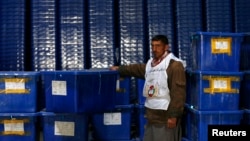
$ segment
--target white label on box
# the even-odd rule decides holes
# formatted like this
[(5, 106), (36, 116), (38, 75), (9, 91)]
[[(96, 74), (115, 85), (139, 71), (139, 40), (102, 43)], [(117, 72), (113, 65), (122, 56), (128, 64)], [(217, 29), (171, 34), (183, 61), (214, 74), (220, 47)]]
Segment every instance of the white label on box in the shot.
[(75, 128), (75, 123), (73, 122), (69, 122), (55, 121), (54, 128), (54, 133), (55, 135), (66, 136), (74, 136)]
[(121, 125), (122, 124), (121, 119), (121, 113), (104, 113), (104, 125)]
[(225, 89), (227, 89), (228, 88), (227, 83), (227, 81), (225, 80), (214, 80), (214, 88)]
[(13, 90), (20, 89), (18, 90), (22, 89), (25, 89), (25, 83), (23, 82), (5, 82), (5, 89), (9, 89)]
[(120, 80), (117, 80), (116, 83), (116, 90), (119, 90), (120, 88)]
[(66, 81), (52, 81), (52, 95), (59, 95), (66, 96), (67, 94)]
[(4, 123), (4, 131), (7, 132), (23, 132), (24, 130), (24, 126), (23, 122), (15, 122), (11, 123)]
[(215, 49), (219, 49), (226, 50), (230, 47), (229, 46), (228, 42), (224, 41), (216, 41), (215, 45)]

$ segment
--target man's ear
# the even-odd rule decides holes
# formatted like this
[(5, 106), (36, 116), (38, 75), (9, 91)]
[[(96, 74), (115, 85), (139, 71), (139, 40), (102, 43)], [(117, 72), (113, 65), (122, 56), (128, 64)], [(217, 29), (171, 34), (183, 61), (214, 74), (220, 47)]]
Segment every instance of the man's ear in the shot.
[(165, 45), (165, 50), (168, 51), (169, 49), (169, 45)]

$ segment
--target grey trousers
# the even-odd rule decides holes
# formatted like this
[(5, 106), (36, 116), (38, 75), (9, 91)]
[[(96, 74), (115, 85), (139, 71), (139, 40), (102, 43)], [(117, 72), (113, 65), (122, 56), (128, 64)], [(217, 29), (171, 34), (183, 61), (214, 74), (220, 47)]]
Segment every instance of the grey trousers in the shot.
[(151, 124), (147, 123), (145, 127), (143, 141), (181, 141), (182, 135), (182, 133), (180, 121), (177, 123), (177, 127), (172, 129), (168, 128), (167, 128), (165, 124)]

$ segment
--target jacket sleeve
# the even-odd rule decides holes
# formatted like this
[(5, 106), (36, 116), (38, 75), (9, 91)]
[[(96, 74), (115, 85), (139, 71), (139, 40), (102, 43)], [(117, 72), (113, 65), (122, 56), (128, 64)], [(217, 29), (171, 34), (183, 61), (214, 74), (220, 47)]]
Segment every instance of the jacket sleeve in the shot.
[(174, 61), (169, 69), (167, 69), (168, 77), (169, 77), (168, 82), (170, 93), (171, 100), (167, 111), (168, 111), (169, 118), (170, 117), (180, 117), (183, 113), (184, 108), (185, 104), (186, 96), (186, 75), (185, 70), (181, 62), (175, 61)]
[(119, 71), (120, 75), (125, 77), (126, 76), (134, 77), (138, 78), (145, 79), (145, 72), (146, 64), (131, 64), (129, 65), (123, 65), (119, 66), (118, 73)]

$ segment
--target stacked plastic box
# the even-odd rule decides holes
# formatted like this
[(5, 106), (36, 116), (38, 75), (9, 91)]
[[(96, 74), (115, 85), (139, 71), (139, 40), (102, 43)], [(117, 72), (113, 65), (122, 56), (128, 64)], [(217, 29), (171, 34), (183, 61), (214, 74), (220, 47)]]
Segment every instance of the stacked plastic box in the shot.
[(41, 112), (40, 114), (42, 118), (41, 123), (42, 121), (43, 135), (43, 140), (46, 141), (52, 141), (50, 140), (59, 141), (72, 141), (70, 140), (79, 141), (88, 140), (88, 116), (84, 114), (64, 113), (45, 112)]
[(17, 141), (17, 140), (28, 141), (36, 141), (37, 135), (38, 137), (37, 130), (38, 120), (37, 116), (38, 108), (38, 98), (37, 96), (39, 92), (39, 86), (40, 76), (39, 78), (40, 73), (36, 72), (9, 71), (2, 71), (0, 74), (1, 83), (0, 81), (0, 102), (1, 100), (0, 118), (1, 122), (0, 127), (1, 134), (0, 136), (0, 140)]
[(243, 32), (245, 33), (250, 32), (250, 27), (247, 25), (250, 25), (250, 20), (246, 20), (250, 17), (250, 13), (249, 10), (250, 4), (248, 0), (234, 0), (234, 19), (235, 27), (234, 25), (235, 29), (234, 28), (235, 32)]
[[(118, 3), (118, 9), (119, 13), (118, 14), (119, 20), (118, 24), (119, 30), (119, 44), (120, 48), (119, 49), (120, 55), (119, 64), (124, 65), (134, 63), (144, 63), (147, 61), (149, 54), (149, 49), (148, 42), (147, 38), (148, 32), (146, 25), (147, 21), (146, 19), (147, 11), (147, 4), (146, 6), (147, 1), (143, 0), (119, 0)], [(130, 90), (130, 94), (136, 94), (136, 80), (135, 78), (131, 78)], [(157, 26), (155, 25), (154, 25), (150, 28), (154, 31), (153, 26)], [(151, 10), (151, 14), (155, 14), (152, 12)], [(153, 32), (152, 30), (151, 33)]]
[[(148, 39), (148, 44), (149, 48), (146, 49), (149, 50), (150, 50), (151, 41), (150, 39), (154, 36), (160, 34), (166, 35), (168, 38), (171, 51), (175, 53), (175, 42), (174, 20), (174, 4), (172, 0), (147, 0), (147, 21), (148, 27), (147, 31), (149, 40)], [(152, 55), (153, 54), (149, 55), (152, 56)]]
[(115, 32), (115, 8), (115, 4), (114, 0), (107, 0), (103, 1), (97, 0), (88, 0), (88, 24), (89, 36), (90, 58), (90, 67), (93, 68), (107, 68), (114, 64), (116, 64), (118, 60), (119, 55), (115, 55), (115, 37), (116, 39)]
[(139, 140), (141, 141), (143, 140), (145, 125), (146, 125), (146, 121), (147, 121), (145, 117), (145, 109), (144, 105), (145, 103), (146, 97), (143, 96), (143, 90), (145, 81), (144, 79), (136, 78), (136, 99), (135, 110), (135, 114), (136, 120), (135, 118), (136, 128), (136, 134)]
[(191, 120), (187, 121), (189, 126), (188, 125), (187, 131), (188, 129), (188, 137), (185, 138), (192, 141), (208, 141), (208, 134), (210, 133), (208, 130), (208, 126), (211, 125), (218, 125), (216, 126), (223, 125), (240, 125), (243, 117), (243, 110), (223, 111), (201, 111), (193, 108), (187, 107), (188, 108), (188, 112), (187, 113)]
[(42, 114), (42, 120), (44, 132), (43, 137), (46, 141), (55, 140), (84, 140), (88, 140), (88, 133), (89, 119), (90, 115), (108, 110), (113, 110), (115, 106), (116, 83), (118, 75), (117, 71), (112, 71), (104, 69), (95, 69), (87, 70), (88, 69), (80, 71), (45, 71), (41, 72), (43, 84), (44, 92), (46, 96), (46, 110)]
[(34, 71), (50, 70), (56, 70), (57, 60), (56, 56), (57, 48), (56, 41), (57, 39), (56, 34), (57, 26), (56, 21), (57, 16), (56, 11), (57, 9), (56, 0), (31, 0), (31, 32), (31, 48), (32, 56), (31, 54), (32, 62), (32, 68), (30, 68)]
[(119, 7), (119, 36), (120, 38), (118, 39), (120, 44), (120, 64), (125, 65), (123, 64), (138, 63), (142, 63), (146, 61), (147, 54), (146, 51), (145, 46), (146, 42), (145, 33), (146, 33), (145, 26), (145, 1), (143, 0), (119, 0), (118, 9)]
[[(76, 106), (79, 102), (75, 99), (82, 99), (79, 95), (79, 86), (78, 81), (80, 78), (74, 72), (70, 72), (66, 70), (81, 70), (85, 68), (85, 32), (85, 1), (68, 0), (58, 1), (60, 2), (49, 0), (44, 1), (34, 1), (32, 5), (34, 9), (32, 9), (35, 27), (33, 27), (33, 34), (39, 36), (33, 36), (33, 42), (40, 47), (36, 51), (35, 57), (41, 57), (34, 60), (40, 65), (34, 66), (41, 70), (43, 89), (41, 90), (45, 96), (45, 111), (40, 112), (40, 122), (42, 129), (43, 141), (49, 141), (74, 140), (78, 141), (83, 140), (88, 140), (88, 116), (85, 114), (78, 114), (80, 108)], [(55, 70), (65, 70), (65, 73), (56, 72)], [(47, 46), (39, 46), (40, 43)], [(45, 38), (42, 33), (46, 34)], [(36, 32), (40, 30), (40, 33)]]
[(131, 97), (131, 93), (130, 89), (131, 85), (131, 77), (119, 77), (116, 84), (115, 104), (115, 108), (111, 110), (106, 110), (103, 112), (94, 113), (92, 116), (93, 133), (92, 134), (94, 140), (104, 140), (129, 141), (134, 139), (133, 132), (134, 132), (133, 127), (133, 119), (134, 105)]
[(186, 64), (186, 68), (190, 68), (191, 66), (191, 59), (192, 53), (190, 45), (191, 43), (191, 38), (190, 38), (193, 33), (199, 31), (203, 31), (203, 16), (202, 1), (200, 0), (191, 0), (193, 1), (185, 0), (177, 0), (176, 3), (176, 16), (175, 14), (176, 20), (176, 24), (175, 28), (177, 29), (177, 43), (178, 43), (177, 47), (178, 57), (183, 60)]
[(58, 7), (58, 12), (59, 16), (58, 20), (59, 32), (57, 32), (59, 37), (58, 41), (59, 51), (58, 55), (59, 65), (58, 70), (81, 70), (86, 68), (86, 51), (87, 46), (86, 44), (87, 42), (86, 37), (87, 31), (86, 24), (87, 26), (86, 9), (86, 1), (84, 0), (62, 0), (57, 3)]
[(146, 121), (145, 113), (145, 109), (144, 104), (136, 104), (135, 107), (135, 114), (136, 120), (135, 118), (136, 128), (136, 135), (139, 140), (139, 141), (143, 141), (144, 133), (145, 128), (147, 120)]
[(11, 0), (7, 1), (1, 1), (0, 3), (1, 7), (0, 22), (1, 20), (0, 33), (1, 31), (0, 38), (0, 63), (1, 61), (0, 70), (3, 71), (24, 71), (25, 69), (25, 58), (29, 54), (26, 54), (25, 49), (26, 45), (25, 40), (26, 36), (25, 32), (26, 18), (26, 1), (24, 0)]
[[(148, 41), (147, 37), (148, 33), (146, 25), (147, 21), (146, 19), (147, 9), (146, 0), (119, 0), (118, 3), (118, 9), (119, 13), (118, 14), (119, 20), (118, 25), (119, 31), (119, 49), (120, 55), (119, 64), (121, 65), (125, 65), (135, 63), (144, 63), (148, 60), (149, 52)], [(131, 78), (131, 93), (136, 93), (136, 82), (135, 78)]]
[(192, 69), (187, 71), (187, 84), (189, 92), (187, 92), (187, 99), (189, 99), (186, 108), (187, 112), (185, 116), (186, 123), (185, 128), (186, 132), (185, 134), (187, 139), (194, 141), (208, 141), (208, 125), (240, 125), (243, 116), (243, 112), (240, 108), (239, 103), (241, 82), (242, 80), (243, 74), (240, 70), (240, 50), (243, 39), (243, 34), (237, 33), (229, 33), (207, 32), (198, 32), (192, 35), (192, 42), (194, 43), (192, 47), (193, 53), (193, 60)]
[(205, 0), (205, 8), (206, 26), (206, 30), (204, 31), (211, 32), (233, 32), (233, 11), (233, 7), (232, 9), (233, 4), (232, 0), (219, 0), (221, 1), (215, 0)]
[(114, 109), (112, 110), (108, 110), (104, 112), (94, 114), (92, 120), (94, 130), (93, 131), (93, 136), (94, 140), (105, 140), (110, 141), (108, 140), (123, 141), (129, 141), (133, 139), (132, 136), (131, 132), (132, 122), (132, 116), (133, 108), (134, 108), (133, 104), (128, 104), (126, 105), (116, 105)]

